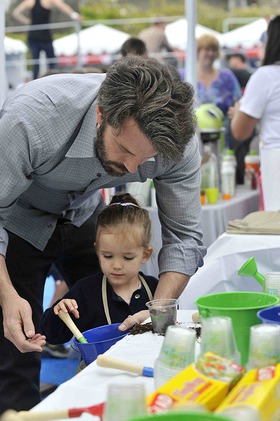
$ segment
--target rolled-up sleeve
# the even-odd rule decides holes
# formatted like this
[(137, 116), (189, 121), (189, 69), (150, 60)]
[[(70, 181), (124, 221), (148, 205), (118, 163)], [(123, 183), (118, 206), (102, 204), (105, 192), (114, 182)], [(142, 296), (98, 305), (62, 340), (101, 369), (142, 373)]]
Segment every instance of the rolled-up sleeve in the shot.
[(156, 189), (159, 217), (162, 227), (162, 247), (159, 254), (159, 270), (160, 274), (166, 272), (178, 272), (191, 276), (196, 272), (197, 268), (203, 265), (203, 258), (206, 253), (206, 248), (203, 244), (202, 240), (201, 217), (200, 192), (200, 157), (198, 141), (195, 136), (188, 144), (185, 151), (184, 158), (178, 163), (169, 168), (164, 175), (155, 178), (154, 181)]
[(19, 120), (16, 111), (13, 113), (9, 113), (1, 115), (0, 123), (1, 143), (0, 141), (1, 171), (0, 208), (0, 254), (5, 255), (8, 242), (8, 234), (4, 229), (6, 216), (15, 202), (22, 192), (28, 188), (32, 182), (32, 169), (30, 159), (33, 152), (28, 141), (28, 128)]

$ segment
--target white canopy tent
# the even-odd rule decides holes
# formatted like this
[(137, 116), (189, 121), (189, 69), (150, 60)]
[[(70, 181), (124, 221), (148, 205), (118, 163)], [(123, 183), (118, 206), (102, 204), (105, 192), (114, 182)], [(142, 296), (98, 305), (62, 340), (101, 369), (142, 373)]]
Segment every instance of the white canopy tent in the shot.
[[(184, 51), (187, 49), (188, 39), (188, 22), (186, 18), (181, 18), (171, 23), (166, 25), (165, 32), (169, 42), (172, 47)], [(220, 42), (220, 38), (222, 35), (220, 32), (216, 31), (199, 24), (195, 24), (195, 37), (197, 38), (204, 34), (209, 34), (215, 36)]]
[(248, 24), (242, 26), (236, 29), (230, 31), (222, 35), (220, 40), (222, 47), (232, 48), (236, 47), (249, 48), (259, 44), (261, 35), (267, 28), (267, 24), (266, 19), (262, 18), (254, 21)]
[(11, 89), (13, 89), (24, 82), (26, 77), (26, 54), (28, 49), (25, 43), (20, 40), (18, 40), (5, 36), (4, 40), (5, 62), (7, 82)]
[(56, 56), (65, 55), (74, 55), (78, 53), (78, 46), (82, 55), (91, 54), (116, 53), (120, 48), (125, 40), (129, 38), (129, 34), (107, 26), (100, 23), (80, 31), (79, 40), (78, 39), (77, 34), (71, 34), (60, 38), (54, 41), (53, 44)]
[(18, 40), (5, 36), (4, 39), (4, 50), (6, 55), (15, 54), (27, 53), (27, 47), (25, 43), (20, 40)]

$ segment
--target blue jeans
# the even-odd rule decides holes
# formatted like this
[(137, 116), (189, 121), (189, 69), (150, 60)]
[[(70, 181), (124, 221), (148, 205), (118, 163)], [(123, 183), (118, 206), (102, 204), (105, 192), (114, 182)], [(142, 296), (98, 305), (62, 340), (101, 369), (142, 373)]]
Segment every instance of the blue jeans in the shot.
[[(47, 59), (54, 59), (55, 55), (53, 46), (52, 42), (28, 41), (28, 44), (31, 51), (32, 59), (35, 60), (39, 60), (40, 52), (43, 51), (45, 52)], [(33, 64), (33, 79), (37, 79), (39, 75), (39, 62), (37, 62)], [(52, 69), (56, 68), (56, 63), (52, 62), (48, 62), (48, 69)]]

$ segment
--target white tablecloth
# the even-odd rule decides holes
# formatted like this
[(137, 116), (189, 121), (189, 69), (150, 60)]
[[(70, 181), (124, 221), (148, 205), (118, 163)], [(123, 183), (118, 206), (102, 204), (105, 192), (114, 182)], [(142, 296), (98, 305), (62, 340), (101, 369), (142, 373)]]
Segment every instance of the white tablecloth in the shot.
[(238, 270), (246, 260), (253, 256), (255, 257), (259, 273), (264, 274), (270, 271), (280, 271), (280, 235), (248, 235), (230, 234), (224, 233), (216, 240), (208, 250), (203, 267), (198, 269), (197, 273), (191, 278), (189, 283), (180, 298), (180, 309), (196, 309), (195, 300), (201, 296), (207, 294), (226, 291), (262, 291), (262, 287), (254, 278), (241, 276), (238, 275)]
[[(237, 189), (236, 196), (228, 201), (224, 201), (220, 199), (216, 205), (204, 205), (202, 208), (202, 217), (201, 219), (203, 235), (203, 240), (206, 247), (209, 247), (221, 234), (225, 232), (229, 221), (235, 219), (241, 219), (250, 213), (258, 210), (259, 206), (259, 192), (256, 190), (250, 190), (243, 186), (238, 186)], [(149, 275), (158, 276), (158, 262), (157, 264), (158, 253), (162, 245), (161, 234), (161, 226), (158, 217), (157, 208), (153, 208), (147, 208), (152, 222), (152, 243), (154, 250), (152, 257), (142, 268), (143, 272)]]
[[(106, 399), (108, 385), (114, 383), (129, 383), (133, 382), (144, 383), (147, 395), (154, 391), (154, 379), (130, 373), (120, 370), (98, 367), (94, 361), (78, 374), (68, 381), (59, 386), (53, 393), (44, 399), (41, 403), (34, 407), (32, 411), (45, 411), (59, 409), (91, 406), (105, 401)], [(153, 367), (155, 359), (158, 357), (164, 338), (165, 337), (148, 332), (147, 333), (136, 335), (128, 335), (109, 349), (105, 354), (112, 357), (139, 364), (143, 366)], [(193, 311), (182, 311), (178, 310), (178, 321), (183, 326), (188, 326), (192, 325), (191, 318)], [(93, 420), (99, 419), (90, 415), (84, 414), (82, 418)], [(199, 349), (199, 345), (197, 343), (197, 353)], [(71, 418), (78, 421), (80, 418)]]

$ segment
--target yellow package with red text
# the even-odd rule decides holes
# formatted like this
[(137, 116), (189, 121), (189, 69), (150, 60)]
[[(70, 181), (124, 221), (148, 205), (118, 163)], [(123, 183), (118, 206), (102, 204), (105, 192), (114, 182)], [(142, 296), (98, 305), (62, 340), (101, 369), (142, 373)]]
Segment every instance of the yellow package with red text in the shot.
[(219, 406), (216, 410), (217, 413), (229, 408), (243, 406), (251, 407), (258, 411), (262, 421), (269, 421), (276, 412), (280, 410), (280, 363), (275, 366), (270, 366), (248, 371), (236, 386), (232, 390)]
[(203, 405), (209, 410), (214, 410), (222, 401), (233, 386), (240, 378), (244, 372), (244, 368), (232, 362), (212, 353), (208, 352), (198, 359), (197, 362), (189, 366), (174, 377), (148, 397), (148, 405), (150, 413), (156, 413), (168, 411), (174, 405), (179, 402), (195, 402)]

